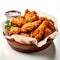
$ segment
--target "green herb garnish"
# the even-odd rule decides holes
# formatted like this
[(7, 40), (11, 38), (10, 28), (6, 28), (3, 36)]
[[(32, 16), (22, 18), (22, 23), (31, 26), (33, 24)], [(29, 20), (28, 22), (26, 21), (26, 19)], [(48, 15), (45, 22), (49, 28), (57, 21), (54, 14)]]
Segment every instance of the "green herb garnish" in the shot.
[(6, 20), (5, 23), (5, 29), (7, 29), (7, 30), (13, 26), (15, 26), (8, 21), (10, 20)]

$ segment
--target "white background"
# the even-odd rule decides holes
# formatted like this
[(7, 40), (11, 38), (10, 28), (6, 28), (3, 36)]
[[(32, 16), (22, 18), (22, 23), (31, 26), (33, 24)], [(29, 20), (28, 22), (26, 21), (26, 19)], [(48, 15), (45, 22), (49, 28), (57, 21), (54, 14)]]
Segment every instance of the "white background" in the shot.
[[(1, 23), (1, 22), (5, 20), (6, 18), (4, 14), (6, 11), (11, 10), (15, 10), (22, 11), (26, 9), (27, 8), (31, 10), (41, 11), (56, 17), (57, 18), (58, 26), (58, 30), (60, 33), (60, 1), (58, 0), (0, 0), (0, 25)], [(10, 47), (7, 43), (4, 37), (3, 36), (2, 32), (1, 25), (0, 26), (0, 60), (60, 60), (60, 42), (59, 38), (60, 40), (60, 35), (54, 39), (54, 41), (52, 45), (46, 49), (40, 52), (32, 53), (28, 54), (19, 52), (17, 52), (11, 48)]]

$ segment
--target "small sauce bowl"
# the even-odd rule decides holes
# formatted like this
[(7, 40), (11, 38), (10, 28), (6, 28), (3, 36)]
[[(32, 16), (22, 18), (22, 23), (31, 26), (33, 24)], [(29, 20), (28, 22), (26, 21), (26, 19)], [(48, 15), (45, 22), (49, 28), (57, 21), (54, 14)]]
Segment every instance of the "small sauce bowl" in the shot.
[(13, 18), (11, 17), (16, 17), (21, 15), (21, 12), (14, 10), (10, 10), (12, 11), (7, 11), (5, 14), (5, 15), (7, 18), (8, 19)]

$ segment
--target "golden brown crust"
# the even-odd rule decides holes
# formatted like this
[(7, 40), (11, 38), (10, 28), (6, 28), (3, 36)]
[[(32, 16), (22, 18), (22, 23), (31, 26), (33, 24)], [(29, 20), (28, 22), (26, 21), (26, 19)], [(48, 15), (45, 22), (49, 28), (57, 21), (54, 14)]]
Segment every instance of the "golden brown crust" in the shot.
[(21, 27), (24, 23), (25, 19), (23, 16), (19, 16), (15, 18), (12, 18), (10, 21), (11, 23)]
[(56, 29), (54, 25), (54, 22), (52, 20), (48, 20), (48, 26), (52, 31), (56, 31)]
[(28, 8), (25, 12), (24, 16), (26, 21), (26, 22), (38, 20), (39, 17), (38, 16), (36, 12), (34, 11), (29, 11)]
[(25, 12), (26, 13), (30, 12), (30, 10), (26, 9)]
[(26, 33), (20, 33), (20, 35), (28, 37), (30, 37), (30, 34)]
[(20, 32), (20, 28), (18, 27), (13, 27), (15, 26), (11, 27), (8, 31), (9, 35), (16, 34), (18, 34)]
[(48, 22), (47, 21), (43, 21), (41, 25), (35, 30), (31, 33), (31, 37), (33, 37), (37, 39), (39, 42), (42, 38), (43, 33), (44, 35), (44, 30), (47, 26)]
[(44, 37), (43, 38), (47, 37), (48, 35), (52, 34), (52, 30), (48, 28), (47, 27), (44, 31)]
[(21, 27), (21, 32), (30, 32), (37, 28), (41, 23), (43, 21), (39, 20), (38, 21), (30, 22), (29, 22), (25, 24)]

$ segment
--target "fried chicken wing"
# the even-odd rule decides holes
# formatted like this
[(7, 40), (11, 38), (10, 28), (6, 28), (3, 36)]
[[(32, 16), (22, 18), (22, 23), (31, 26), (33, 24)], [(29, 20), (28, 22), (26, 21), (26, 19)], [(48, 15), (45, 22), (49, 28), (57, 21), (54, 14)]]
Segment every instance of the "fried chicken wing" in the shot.
[(25, 12), (24, 16), (26, 21), (26, 22), (38, 20), (39, 17), (38, 16), (36, 12), (34, 11), (29, 11), (28, 8)]
[(15, 18), (12, 18), (10, 21), (11, 23), (21, 27), (24, 23), (25, 18), (23, 16), (19, 16)]
[(30, 10), (26, 9), (25, 12), (26, 13), (30, 12)]
[(54, 25), (54, 21), (45, 17), (40, 17), (39, 19), (44, 21), (47, 20), (48, 22), (48, 26), (51, 30), (52, 28), (52, 31), (55, 31), (56, 30)]
[(42, 38), (43, 33), (44, 35), (44, 31), (47, 26), (48, 22), (47, 21), (43, 21), (41, 25), (35, 30), (31, 33), (31, 37), (33, 37), (37, 39), (39, 42)]
[(30, 37), (30, 34), (24, 33), (20, 33), (20, 35), (28, 37)]
[(10, 35), (14, 34), (18, 34), (20, 32), (20, 28), (18, 27), (11, 27), (8, 31), (9, 36)]
[(56, 31), (54, 24), (54, 23), (50, 18), (48, 21), (48, 26), (51, 30), (52, 28), (52, 31)]
[(21, 27), (21, 32), (30, 32), (38, 27), (42, 22), (42, 20), (37, 20), (39, 21), (29, 22), (25, 24)]
[(44, 30), (44, 38), (45, 38), (49, 35), (53, 33), (51, 29), (47, 28)]
[(49, 20), (45, 17), (39, 17), (39, 20), (46, 21), (44, 20)]
[(31, 11), (27, 9), (26, 8), (25, 13), (23, 16), (19, 16), (15, 18), (10, 19), (10, 22), (15, 25), (8, 30), (9, 35), (17, 34), (28, 37), (36, 38), (38, 42), (42, 39), (53, 33), (55, 31), (56, 31), (54, 24), (54, 20), (53, 22), (52, 20), (47, 18), (48, 17), (39, 17), (37, 13), (35, 11)]

